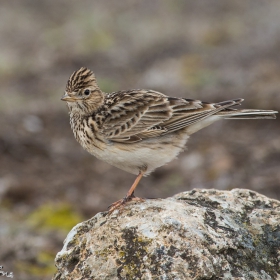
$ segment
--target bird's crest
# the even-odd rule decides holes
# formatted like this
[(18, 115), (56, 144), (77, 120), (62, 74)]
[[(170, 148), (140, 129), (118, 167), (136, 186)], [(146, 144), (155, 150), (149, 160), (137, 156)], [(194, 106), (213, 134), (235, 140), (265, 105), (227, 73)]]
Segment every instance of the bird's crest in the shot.
[(67, 84), (66, 85), (66, 92), (75, 92), (79, 91), (79, 90), (93, 85), (93, 84), (97, 86), (95, 76), (93, 72), (89, 69), (85, 67), (81, 67), (81, 68), (73, 73), (68, 80)]

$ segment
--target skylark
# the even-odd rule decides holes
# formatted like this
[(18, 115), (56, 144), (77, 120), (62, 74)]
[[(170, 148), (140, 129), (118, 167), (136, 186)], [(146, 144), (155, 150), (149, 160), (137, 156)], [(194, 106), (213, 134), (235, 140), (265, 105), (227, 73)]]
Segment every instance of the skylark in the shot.
[(173, 160), (183, 150), (190, 135), (220, 119), (275, 119), (277, 111), (267, 110), (241, 109), (234, 109), (234, 105), (239, 105), (244, 100), (240, 98), (216, 103), (201, 102), (202, 101), (183, 98), (169, 97), (157, 91), (141, 89), (126, 90), (110, 93), (105, 93), (99, 88), (92, 70), (82, 67), (71, 75), (67, 83), (65, 93), (61, 99), (67, 102), (70, 114), (70, 123), (75, 137), (82, 147), (97, 158), (128, 172), (137, 175), (136, 179), (124, 198), (112, 204), (109, 209), (110, 213), (123, 205), (128, 201), (140, 199), (134, 196), (134, 191), (143, 175), (147, 175), (157, 168)]

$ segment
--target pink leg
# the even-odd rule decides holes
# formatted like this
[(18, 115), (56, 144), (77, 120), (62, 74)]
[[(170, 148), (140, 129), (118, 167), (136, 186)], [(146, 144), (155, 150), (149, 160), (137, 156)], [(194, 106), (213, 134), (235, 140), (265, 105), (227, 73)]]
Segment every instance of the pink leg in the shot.
[(133, 184), (129, 190), (124, 198), (115, 202), (111, 205), (109, 207), (109, 214), (110, 214), (116, 209), (120, 208), (124, 206), (126, 202), (134, 200), (137, 201), (143, 201), (143, 199), (136, 197), (133, 196), (135, 190), (137, 186), (144, 174), (144, 172), (140, 171)]

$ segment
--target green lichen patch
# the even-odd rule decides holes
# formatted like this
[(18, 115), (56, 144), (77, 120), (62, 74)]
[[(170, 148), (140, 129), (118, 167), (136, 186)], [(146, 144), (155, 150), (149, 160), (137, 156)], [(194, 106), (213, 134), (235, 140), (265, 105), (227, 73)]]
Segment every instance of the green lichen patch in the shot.
[(137, 234), (137, 228), (128, 228), (123, 230), (122, 236), (123, 242), (124, 240), (125, 245), (121, 246), (119, 253), (118, 251), (119, 257), (116, 261), (120, 264), (117, 270), (118, 277), (127, 277), (124, 279), (138, 279), (135, 277), (141, 278), (141, 270), (144, 266), (143, 258), (148, 255), (147, 247), (152, 241)]

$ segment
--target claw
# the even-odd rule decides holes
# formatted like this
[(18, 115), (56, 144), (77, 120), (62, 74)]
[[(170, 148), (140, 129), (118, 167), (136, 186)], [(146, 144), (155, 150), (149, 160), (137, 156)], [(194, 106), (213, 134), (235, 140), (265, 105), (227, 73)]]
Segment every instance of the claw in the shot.
[(122, 199), (117, 201), (113, 203), (108, 207), (109, 209), (109, 215), (113, 213), (115, 211), (113, 210), (119, 209), (121, 211), (127, 202), (133, 201), (140, 202), (146, 201), (142, 198), (136, 197), (132, 194), (132, 196), (128, 197), (127, 196)]

